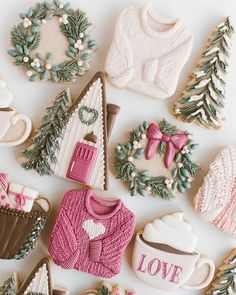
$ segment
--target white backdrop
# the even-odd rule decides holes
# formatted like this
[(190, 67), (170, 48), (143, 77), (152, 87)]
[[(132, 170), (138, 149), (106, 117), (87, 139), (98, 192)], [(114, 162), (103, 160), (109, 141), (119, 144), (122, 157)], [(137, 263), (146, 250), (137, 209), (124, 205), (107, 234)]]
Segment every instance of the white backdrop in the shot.
[[(179, 127), (190, 131), (194, 134), (194, 138), (200, 145), (195, 154), (197, 161), (202, 169), (197, 176), (192, 189), (184, 196), (178, 196), (174, 201), (168, 202), (158, 198), (146, 197), (131, 198), (123, 185), (110, 173), (110, 192), (101, 194), (121, 198), (129, 208), (135, 212), (137, 223), (137, 230), (142, 228), (148, 221), (165, 214), (177, 210), (184, 210), (186, 218), (190, 221), (198, 237), (198, 250), (211, 257), (218, 265), (223, 258), (236, 244), (234, 240), (198, 218), (193, 209), (192, 200), (207, 171), (209, 165), (221, 147), (227, 144), (236, 144), (235, 135), (235, 129), (236, 119), (234, 111), (236, 107), (234, 79), (236, 75), (236, 43), (233, 49), (234, 53), (231, 62), (231, 71), (228, 82), (226, 106), (226, 114), (227, 120), (220, 131), (207, 130), (197, 126), (185, 124), (176, 120), (170, 113), (173, 101), (179, 96), (185, 84), (189, 72), (194, 69), (200, 53), (204, 50), (208, 35), (217, 24), (223, 20), (225, 16), (230, 15), (236, 24), (235, 0), (200, 0), (196, 1), (182, 0), (155, 0), (152, 5), (158, 14), (165, 16), (182, 18), (194, 36), (194, 46), (189, 62), (182, 73), (176, 94), (171, 98), (164, 101), (156, 100), (124, 90), (119, 90), (107, 83), (108, 101), (119, 104), (122, 108), (109, 147), (110, 156), (114, 147), (124, 136), (128, 130), (135, 127), (144, 120), (159, 120), (165, 118)], [(19, 21), (18, 13), (27, 11), (28, 7), (36, 3), (32, 0), (8, 0), (2, 2), (0, 13), (0, 72), (7, 82), (15, 97), (15, 107), (19, 112), (23, 112), (32, 118), (36, 127), (50, 99), (66, 86), (49, 82), (28, 82), (23, 71), (12, 64), (12, 59), (6, 54), (9, 44), (9, 34), (11, 26)], [(41, 257), (47, 254), (47, 245), (52, 225), (60, 202), (65, 192), (77, 186), (69, 181), (59, 179), (53, 176), (40, 178), (36, 173), (24, 171), (17, 162), (17, 156), (23, 147), (16, 148), (0, 148), (0, 171), (8, 173), (15, 182), (22, 183), (36, 188), (53, 202), (54, 209), (48, 226), (44, 232), (36, 249), (23, 261), (0, 261), (0, 282), (13, 271), (20, 271), (20, 277), (23, 281)], [(96, 71), (103, 69), (106, 54), (111, 42), (116, 18), (119, 12), (129, 5), (144, 5), (149, 0), (121, 0), (117, 1), (101, 0), (94, 1), (90, 0), (71, 0), (72, 7), (84, 9), (96, 24), (93, 36), (97, 41), (99, 49), (94, 55), (94, 59), (91, 70), (72, 87), (72, 94), (77, 95)], [(79, 294), (85, 289), (95, 285), (98, 279), (88, 274), (78, 272), (73, 270), (69, 271), (54, 266), (55, 283), (59, 285), (70, 289), (70, 294)], [(130, 289), (136, 289), (139, 295), (164, 295), (168, 293), (147, 286), (137, 280), (131, 270), (132, 241), (123, 260), (121, 273), (110, 282), (119, 283)], [(204, 291), (192, 291), (180, 290), (174, 295), (183, 294), (204, 294)]]

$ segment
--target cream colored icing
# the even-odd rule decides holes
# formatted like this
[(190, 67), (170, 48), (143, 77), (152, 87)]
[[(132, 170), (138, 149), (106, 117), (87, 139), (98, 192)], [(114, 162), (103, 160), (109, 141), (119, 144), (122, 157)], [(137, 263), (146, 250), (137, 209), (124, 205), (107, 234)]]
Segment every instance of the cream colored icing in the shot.
[(31, 292), (37, 293), (41, 293), (45, 295), (49, 295), (49, 280), (47, 268), (45, 262), (38, 270), (35, 274), (34, 278), (32, 280), (29, 285), (26, 289), (24, 293), (24, 295), (25, 295)]
[(143, 237), (146, 241), (156, 243), (165, 244), (170, 246), (181, 251), (188, 252), (194, 252), (196, 248), (197, 240), (196, 235), (192, 232), (192, 228), (190, 224), (184, 220), (184, 214), (181, 212), (178, 212), (165, 216), (160, 219), (155, 219), (152, 223), (148, 223), (144, 228)]
[[(105, 172), (104, 142), (103, 121), (102, 81), (98, 78), (90, 87), (75, 110), (72, 116), (69, 121), (66, 129), (64, 133), (63, 137), (60, 142), (60, 150), (56, 153), (57, 160), (56, 164), (51, 163), (51, 168), (54, 172), (54, 174), (64, 178), (66, 178), (67, 170), (77, 142), (88, 143), (83, 139), (86, 134), (93, 132), (97, 137), (97, 142), (94, 146), (98, 148), (98, 153), (90, 179), (90, 186), (99, 188), (104, 190)], [(79, 108), (84, 105), (90, 108), (93, 108), (99, 112), (99, 116), (95, 123), (91, 125), (86, 125), (81, 123), (78, 113)]]

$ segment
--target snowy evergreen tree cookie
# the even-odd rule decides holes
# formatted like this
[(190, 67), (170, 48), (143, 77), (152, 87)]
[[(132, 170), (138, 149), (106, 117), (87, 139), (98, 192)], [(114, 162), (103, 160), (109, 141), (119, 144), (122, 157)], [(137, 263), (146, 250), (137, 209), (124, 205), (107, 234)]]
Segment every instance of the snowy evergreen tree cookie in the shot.
[(230, 55), (231, 45), (231, 40), (234, 30), (234, 29), (228, 16), (223, 22), (219, 24), (209, 39), (206, 50), (202, 53), (200, 61), (195, 71), (191, 76), (191, 80), (187, 85), (181, 97), (175, 102), (174, 113), (178, 119), (188, 122), (195, 122), (208, 128), (213, 128), (217, 129), (221, 127), (223, 117), (222, 112), (224, 107), (225, 101), (226, 76), (228, 69), (228, 60)]
[(66, 82), (74, 82), (77, 76), (82, 76), (89, 69), (89, 65), (92, 58), (92, 53), (96, 48), (96, 42), (90, 38), (90, 32), (93, 26), (89, 21), (86, 13), (79, 9), (75, 10), (71, 9), (69, 3), (64, 4), (57, 0), (53, 0), (53, 2), (39, 2), (33, 7), (29, 8), (28, 12), (24, 13), (20, 13), (21, 23), (11, 29), (11, 44), (13, 48), (7, 52), (13, 57), (16, 65), (24, 68), (27, 76), (31, 82), (38, 79), (43, 80), (51, 80), (55, 82), (61, 81)]

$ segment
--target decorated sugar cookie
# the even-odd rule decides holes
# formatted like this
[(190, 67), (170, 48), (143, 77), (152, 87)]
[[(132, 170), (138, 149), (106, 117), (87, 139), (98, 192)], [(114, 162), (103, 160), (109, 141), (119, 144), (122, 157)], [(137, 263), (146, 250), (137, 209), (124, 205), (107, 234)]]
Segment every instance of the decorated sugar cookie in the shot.
[(113, 40), (106, 59), (105, 70), (107, 72), (109, 81), (117, 88), (125, 88), (158, 99), (165, 99), (173, 95), (176, 89), (180, 74), (191, 53), (193, 39), (191, 34), (185, 25), (181, 20), (165, 18), (158, 16), (150, 4), (143, 7), (133, 6), (127, 8), (121, 12), (117, 20)]
[(202, 53), (200, 61), (195, 71), (191, 76), (191, 80), (187, 85), (181, 97), (176, 102), (174, 108), (174, 114), (181, 120), (188, 122), (195, 122), (202, 126), (209, 128), (215, 128), (217, 129), (221, 127), (223, 117), (222, 113), (225, 103), (225, 97), (226, 77), (228, 70), (228, 64), (231, 48), (231, 40), (234, 30), (234, 29), (230, 20), (228, 17), (223, 22), (219, 24), (211, 36), (207, 45), (207, 49)]
[(111, 284), (104, 282), (103, 282), (99, 288), (90, 289), (82, 293), (81, 295), (134, 295), (137, 293), (134, 291), (129, 291), (125, 290), (122, 286), (118, 285), (114, 286), (114, 288)]
[(53, 282), (51, 266), (51, 262), (49, 258), (45, 257), (46, 258), (41, 259), (23, 283), (22, 286), (18, 279), (17, 273), (15, 273), (6, 280), (5, 280), (3, 284), (0, 288), (0, 294), (3, 295), (50, 295), (54, 294), (67, 295), (70, 293), (65, 289), (54, 289)]
[(120, 273), (122, 260), (125, 250), (133, 236), (135, 224), (135, 216), (123, 203), (120, 199), (104, 199), (98, 195), (90, 188), (85, 188), (80, 190), (71, 190), (66, 193), (60, 206), (58, 214), (51, 236), (48, 249), (55, 263), (65, 269), (74, 269), (94, 275), (98, 277), (107, 278), (111, 278)]
[[(191, 188), (191, 183), (195, 175), (199, 168), (193, 161), (192, 154), (197, 145), (193, 141), (189, 133), (178, 130), (176, 126), (169, 124), (165, 119), (157, 123), (149, 123), (145, 122), (136, 129), (130, 132), (129, 141), (123, 144), (119, 144), (115, 150), (115, 157), (114, 168), (118, 178), (127, 183), (132, 196), (139, 194), (143, 196), (146, 194), (151, 194), (155, 196), (159, 196), (164, 199), (169, 199), (173, 198), (175, 189), (182, 193), (186, 190)], [(164, 173), (166, 175), (159, 175)]]
[(224, 261), (224, 262), (217, 270), (216, 276), (209, 289), (206, 293), (208, 295), (217, 295), (215, 294), (224, 295), (231, 295), (236, 294), (236, 288), (235, 284), (236, 276), (236, 249), (233, 249), (230, 254)]
[(54, 99), (52, 105), (47, 108), (47, 112), (42, 119), (41, 124), (32, 140), (33, 144), (23, 152), (22, 166), (27, 170), (32, 169), (36, 170), (41, 175), (48, 175), (53, 174), (79, 183), (106, 190), (108, 186), (107, 159), (107, 145), (116, 116), (120, 110), (119, 106), (112, 104), (106, 104), (105, 85), (104, 75), (99, 71), (92, 79), (78, 97), (72, 102), (69, 88), (63, 91)]
[(11, 107), (13, 100), (13, 95), (9, 89), (8, 89), (6, 81), (0, 78), (0, 147), (15, 146), (19, 145), (26, 141), (30, 135), (32, 128), (32, 123), (30, 119), (26, 116), (22, 114), (17, 114), (16, 110)]
[(214, 275), (215, 267), (214, 262), (210, 259), (201, 255), (196, 248), (197, 242), (197, 238), (192, 229), (191, 225), (185, 220), (183, 212), (176, 212), (154, 220), (153, 222), (147, 224), (142, 231), (137, 234), (133, 252), (132, 265), (133, 270), (138, 279), (147, 284), (162, 290), (174, 291), (179, 288), (190, 289), (201, 289), (207, 287), (211, 281)]
[(3, 173), (0, 173), (0, 235), (1, 239), (0, 248), (0, 259), (23, 259), (36, 247), (38, 238), (39, 238), (41, 233), (45, 226), (48, 217), (51, 211), (51, 204), (45, 197), (39, 196), (39, 192), (29, 187), (9, 181), (9, 176)]
[(218, 154), (214, 161), (210, 165), (209, 172), (205, 177), (202, 185), (199, 189), (194, 199), (194, 209), (204, 220), (214, 225), (222, 231), (229, 234), (234, 237), (236, 237), (236, 214), (235, 216), (236, 208), (236, 146), (225, 146)]
[(51, 80), (55, 82), (61, 81), (70, 82), (74, 82), (77, 76), (82, 76), (89, 69), (93, 51), (96, 50), (96, 42), (90, 36), (90, 32), (93, 26), (89, 21), (86, 13), (79, 9), (75, 10), (71, 9), (69, 3), (64, 4), (57, 0), (53, 0), (53, 3), (47, 1), (39, 2), (35, 6), (30, 8), (26, 13), (20, 13), (21, 23), (14, 27), (11, 32), (11, 44), (13, 48), (7, 52), (14, 58), (16, 65), (24, 68), (26, 74), (30, 81), (34, 81), (38, 79), (43, 80)]

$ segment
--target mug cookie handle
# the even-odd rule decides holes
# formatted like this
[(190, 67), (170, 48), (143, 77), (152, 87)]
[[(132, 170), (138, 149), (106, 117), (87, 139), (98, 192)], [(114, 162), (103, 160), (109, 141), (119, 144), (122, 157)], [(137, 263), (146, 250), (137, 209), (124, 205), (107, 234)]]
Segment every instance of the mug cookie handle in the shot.
[(197, 269), (201, 268), (204, 264), (207, 264), (209, 267), (209, 273), (207, 277), (203, 282), (198, 285), (194, 285), (190, 286), (191, 285), (185, 285), (181, 287), (184, 289), (193, 289), (197, 290), (198, 289), (202, 289), (208, 286), (212, 280), (214, 276), (215, 270), (215, 265), (213, 261), (211, 259), (204, 256), (201, 256), (198, 260), (196, 264), (195, 269), (197, 268)]
[(21, 144), (27, 140), (32, 130), (32, 121), (26, 116), (22, 114), (17, 114), (13, 116), (11, 120), (11, 126), (16, 124), (19, 121), (23, 121), (25, 124), (25, 129), (23, 135), (18, 139), (14, 141), (10, 142), (0, 142), (0, 146), (4, 147), (5, 146), (16, 146)]

